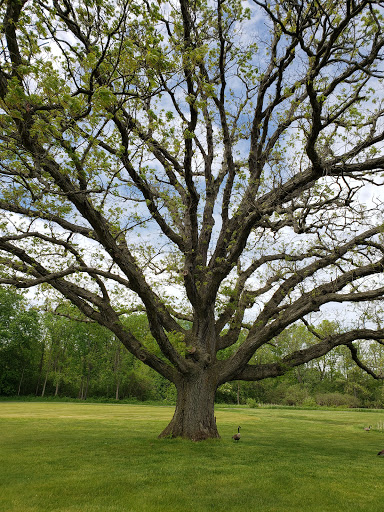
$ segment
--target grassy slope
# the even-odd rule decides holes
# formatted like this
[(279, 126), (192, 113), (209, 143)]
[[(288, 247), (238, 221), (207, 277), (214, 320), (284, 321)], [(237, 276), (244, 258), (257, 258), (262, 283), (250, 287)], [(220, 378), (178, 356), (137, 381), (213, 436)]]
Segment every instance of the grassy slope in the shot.
[[(345, 411), (320, 411), (252, 409), (217, 409), (217, 419), (223, 440), (200, 443), (177, 440), (158, 440), (156, 436), (172, 416), (172, 408), (131, 405), (0, 403), (0, 512), (39, 512), (52, 511), (85, 512), (110, 511), (136, 512), (209, 511), (224, 512), (257, 510), (265, 512), (280, 511), (321, 512), (352, 511), (377, 512), (382, 510), (384, 494), (384, 458), (377, 457), (377, 452), (384, 447), (384, 433), (377, 431), (364, 432), (363, 425), (375, 425), (384, 419), (384, 413)], [(238, 443), (232, 442), (231, 437), (238, 425), (242, 425), (242, 440)]]

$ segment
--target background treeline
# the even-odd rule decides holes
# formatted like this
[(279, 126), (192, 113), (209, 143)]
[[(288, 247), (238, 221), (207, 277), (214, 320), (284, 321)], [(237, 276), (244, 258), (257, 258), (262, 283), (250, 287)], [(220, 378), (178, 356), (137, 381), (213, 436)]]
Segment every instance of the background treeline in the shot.
[[(30, 307), (23, 295), (2, 287), (0, 291), (0, 396), (24, 396), (28, 395), (66, 397), (85, 399), (90, 398), (153, 400), (174, 403), (175, 391), (173, 385), (133, 357), (110, 332), (96, 324), (77, 321), (70, 318), (72, 311), (61, 309), (68, 317), (39, 312)], [(348, 349), (341, 347), (329, 354), (296, 369), (283, 377), (256, 382), (237, 382), (227, 383), (219, 388), (216, 398), (218, 402), (235, 403), (247, 403), (251, 406), (261, 403), (313, 406), (317, 405), (384, 408), (384, 382), (376, 381), (360, 370), (352, 360)], [(272, 343), (257, 353), (256, 363), (268, 363), (290, 351), (300, 349), (319, 340), (303, 325), (294, 325), (285, 331)], [(124, 318), (126, 324), (140, 340), (153, 350), (158, 346), (152, 341), (145, 315), (133, 314)], [(360, 343), (360, 357), (376, 370), (382, 369), (384, 362), (384, 346)], [(324, 336), (341, 328), (334, 322), (324, 321), (315, 327), (317, 336)], [(174, 342), (180, 349), (184, 346), (176, 336)]]

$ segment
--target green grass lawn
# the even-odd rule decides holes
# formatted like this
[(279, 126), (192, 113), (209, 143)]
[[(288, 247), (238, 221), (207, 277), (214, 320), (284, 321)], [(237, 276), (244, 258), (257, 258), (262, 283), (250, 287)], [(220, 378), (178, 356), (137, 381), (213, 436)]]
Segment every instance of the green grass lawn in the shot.
[[(60, 403), (4, 403), (0, 404), (0, 512), (59, 511), (77, 512), (120, 511), (124, 512), (167, 511), (265, 512), (280, 511), (310, 512), (343, 511), (380, 512), (384, 506), (384, 458), (377, 457), (377, 452), (384, 448), (384, 433), (378, 430), (364, 431), (363, 427), (370, 424), (374, 427), (384, 421), (384, 413), (375, 412), (306, 410), (217, 408), (217, 420), (222, 440), (197, 443), (179, 440), (158, 440), (157, 436), (172, 416), (173, 408), (157, 406)], [(230, 437), (242, 426), (242, 440), (236, 444)]]

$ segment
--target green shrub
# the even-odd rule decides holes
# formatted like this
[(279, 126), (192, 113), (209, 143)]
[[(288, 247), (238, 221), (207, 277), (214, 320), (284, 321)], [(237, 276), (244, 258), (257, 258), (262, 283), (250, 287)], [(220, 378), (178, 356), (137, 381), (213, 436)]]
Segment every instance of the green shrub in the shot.
[(288, 387), (287, 387), (286, 391), (285, 396), (282, 402), (284, 405), (297, 406), (303, 405), (304, 402), (310, 398), (309, 393), (307, 389), (299, 385), (293, 385)]
[(315, 398), (314, 398), (311, 395), (302, 402), (302, 406), (305, 407), (316, 407), (317, 405)]
[(332, 393), (328, 393), (316, 394), (316, 403), (321, 406), (334, 407), (343, 407), (341, 406), (352, 408), (357, 408), (361, 406), (360, 400), (356, 397), (352, 395), (337, 392)]

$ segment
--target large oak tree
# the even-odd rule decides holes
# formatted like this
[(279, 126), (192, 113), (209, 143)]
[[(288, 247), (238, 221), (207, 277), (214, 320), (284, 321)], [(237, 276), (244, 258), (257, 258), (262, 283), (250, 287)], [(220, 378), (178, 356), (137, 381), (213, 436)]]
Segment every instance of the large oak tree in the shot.
[[(110, 329), (130, 352), (176, 385), (177, 403), (174, 417), (162, 434), (199, 440), (218, 436), (213, 407), (216, 387), (230, 380), (256, 380), (278, 376), (342, 345), (348, 346), (356, 363), (377, 378), (383, 376), (360, 360), (355, 341), (369, 340), (383, 343), (384, 330), (372, 324), (318, 337), (318, 342), (282, 356), (271, 364), (255, 364), (255, 353), (293, 323), (302, 321), (309, 327), (310, 314), (336, 302), (351, 309), (355, 304), (378, 304), (383, 297), (384, 248), (382, 206), (384, 115), (382, 91), (383, 65), (383, 2), (368, 0), (252, 0), (174, 0), (167, 2), (124, 0), (6, 0), (1, 2), (2, 34), (0, 81), (1, 220), (0, 255), (0, 283), (21, 288), (50, 287), (76, 306), (83, 316)], [(157, 348), (137, 339), (123, 324), (121, 315), (135, 308), (145, 311)]]

